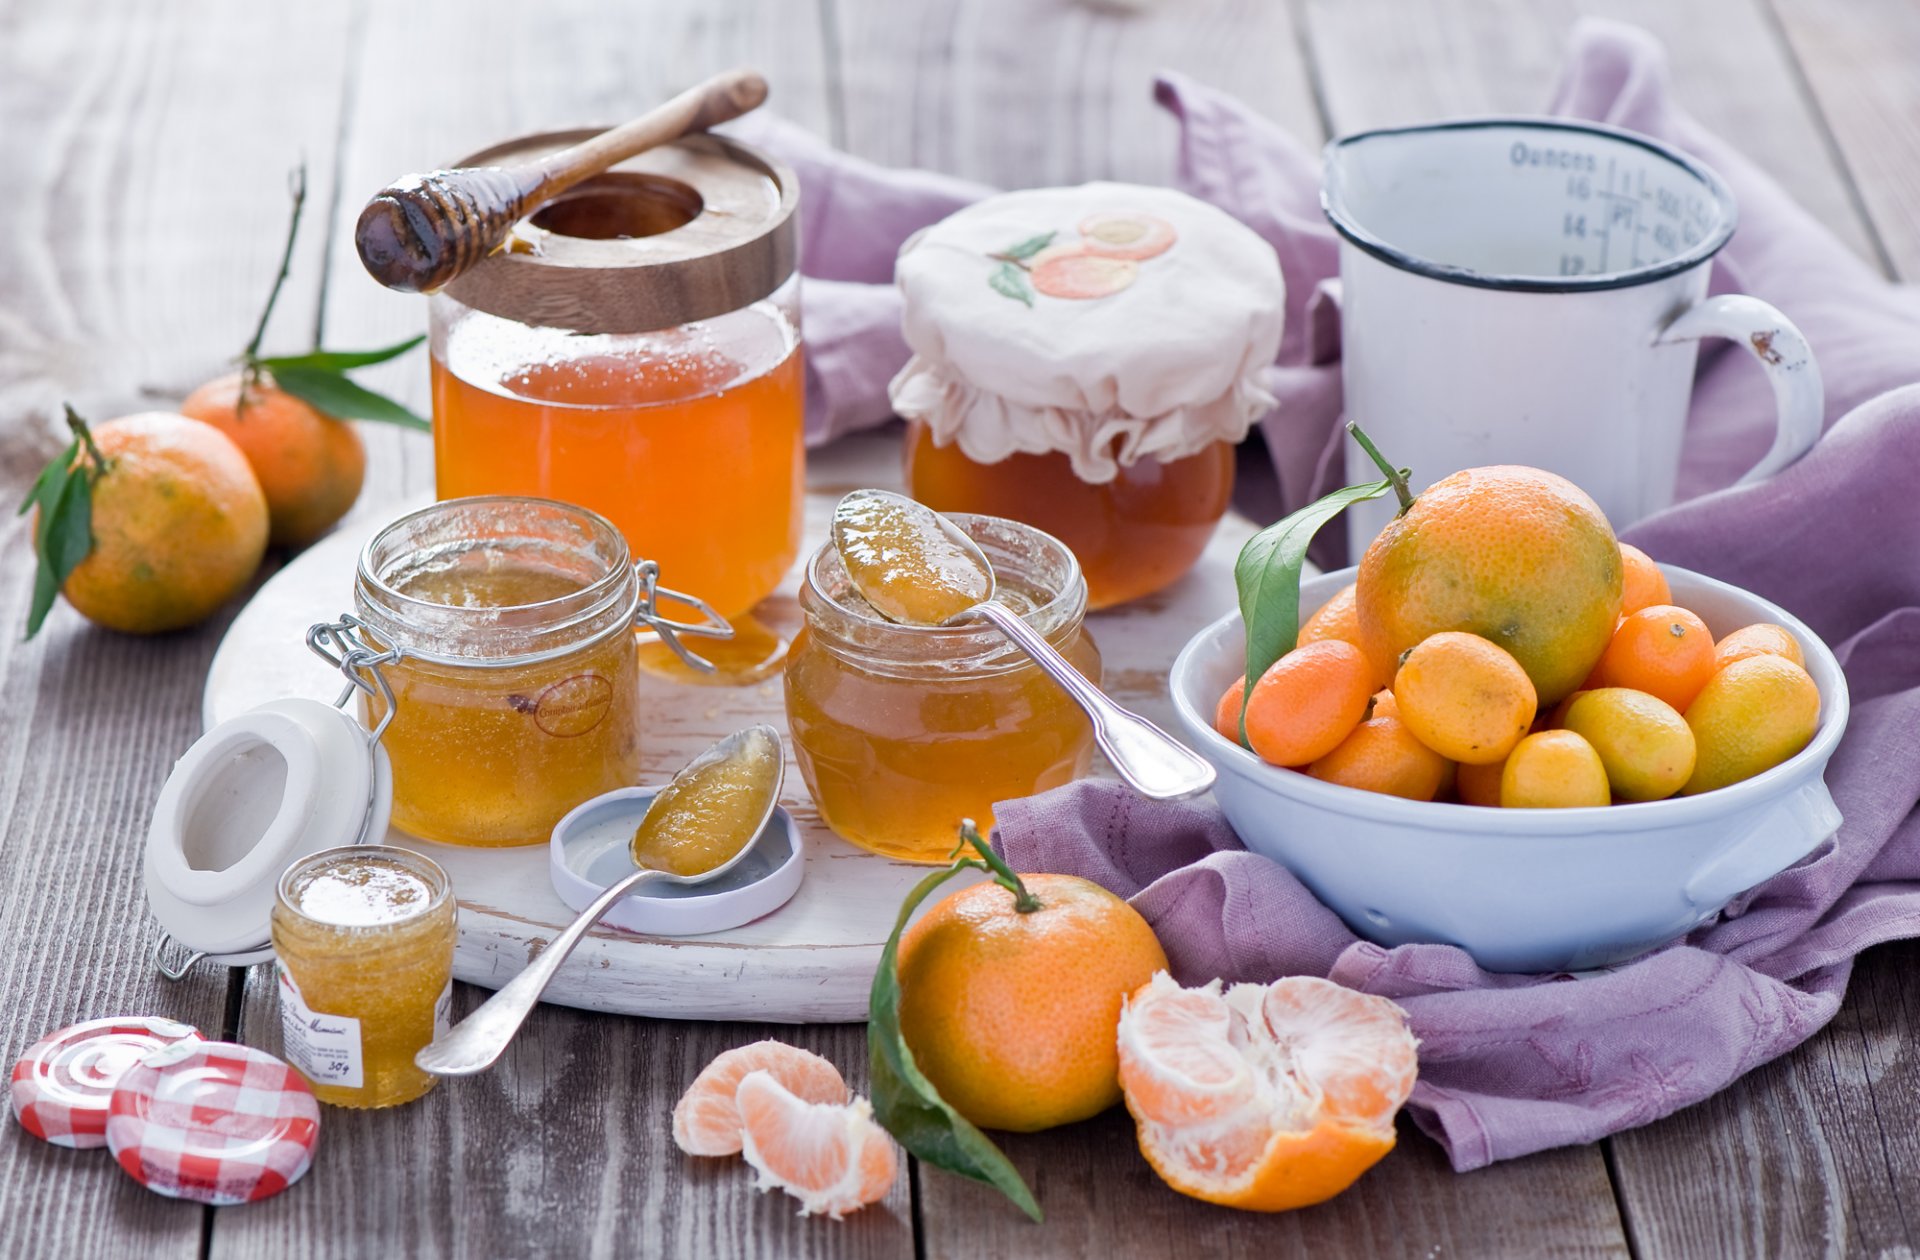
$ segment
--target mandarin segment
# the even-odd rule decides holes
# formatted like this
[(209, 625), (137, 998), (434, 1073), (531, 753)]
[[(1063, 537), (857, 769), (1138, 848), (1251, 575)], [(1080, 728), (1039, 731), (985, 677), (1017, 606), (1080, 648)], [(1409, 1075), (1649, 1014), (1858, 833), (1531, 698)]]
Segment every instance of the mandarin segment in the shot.
[(1765, 771), (1795, 755), (1809, 743), (1818, 727), (1821, 702), (1818, 687), (1804, 669), (1782, 656), (1764, 653), (1733, 662), (1716, 673), (1686, 712), (1685, 720), (1697, 743), (1698, 757), (1682, 791), (1691, 795), (1736, 783)]
[(1250, 1210), (1280, 1211), (1321, 1202), (1344, 1190), (1394, 1146), (1394, 1116), (1411, 1091), (1417, 1074), (1417, 1043), (1407, 1028), (1404, 1012), (1390, 1002), (1313, 977), (1288, 977), (1267, 985), (1241, 984), (1223, 991), (1219, 981), (1188, 991), (1162, 973), (1128, 999), (1119, 1024), (1121, 1077), (1142, 1152), (1171, 1189), (1206, 1201)]
[(1622, 600), (1622, 552), (1604, 515), (1590, 497), (1562, 477), (1517, 465), (1470, 469), (1435, 482), (1373, 541), (1362, 558), (1357, 579), (1357, 614), (1364, 647), (1379, 669), (1391, 674), (1403, 653), (1434, 633), (1457, 630), (1478, 634), (1512, 654), (1533, 681), (1540, 704), (1553, 704), (1580, 685), (1612, 637)]
[(1503, 759), (1530, 729), (1536, 715), (1537, 699), (1531, 680), (1514, 656), (1479, 635), (1444, 631), (1422, 640), (1405, 654), (1392, 685), (1400, 718), (1417, 738), (1445, 758), (1465, 764), (1485, 764)]
[(1372, 666), (1362, 650), (1341, 640), (1323, 640), (1295, 648), (1273, 664), (1254, 686), (1243, 717), (1249, 746), (1266, 761), (1280, 766), (1304, 766), (1328, 754), (1343, 741), (1364, 716), (1374, 688)]
[(677, 1103), (672, 1116), (673, 1139), (682, 1151), (695, 1156), (720, 1156), (740, 1153), (743, 1147), (741, 1115), (735, 1098), (739, 1085), (750, 1072), (768, 1072), (792, 1095), (807, 1102), (837, 1104), (849, 1102), (850, 1092), (838, 1069), (823, 1057), (779, 1041), (765, 1040), (722, 1052), (698, 1074)]
[(873, 1118), (870, 1103), (859, 1097), (849, 1103), (811, 1102), (789, 1090), (768, 1070), (755, 1070), (743, 1076), (736, 1093), (742, 1132), (742, 1154), (758, 1174), (757, 1184), (763, 1191), (778, 1187), (800, 1201), (800, 1215), (826, 1214), (834, 1219), (884, 1198), (898, 1175), (899, 1153), (892, 1139)]

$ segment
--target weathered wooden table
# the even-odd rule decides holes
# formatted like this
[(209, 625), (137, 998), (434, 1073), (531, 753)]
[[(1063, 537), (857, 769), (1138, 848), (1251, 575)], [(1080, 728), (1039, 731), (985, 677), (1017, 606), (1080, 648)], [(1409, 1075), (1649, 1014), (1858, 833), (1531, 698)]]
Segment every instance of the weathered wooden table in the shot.
[[(1176, 67), (1242, 96), (1310, 143), (1332, 131), (1474, 110), (1536, 108), (1547, 96), (1571, 18), (1595, 10), (1645, 23), (1669, 43), (1683, 102), (1767, 167), (1843, 238), (1892, 274), (1920, 280), (1920, 8), (1910, 0), (1432, 0), (1162, 0), (1137, 17), (1055, 0), (698, 0), (276, 4), (194, 0), (157, 4), (0, 2), (0, 427), (69, 398), (99, 417), (177, 399), (244, 342), (283, 230), (281, 172), (305, 154), (324, 228), (304, 238), (276, 331), (288, 349), (317, 327), (339, 345), (366, 345), (419, 328), (423, 308), (367, 282), (346, 243), (356, 200), (397, 173), (530, 129), (622, 118), (711, 69), (748, 61), (768, 71), (780, 110), (857, 153), (1012, 185), (1169, 175), (1172, 131), (1147, 98), (1152, 71)], [(1920, 1250), (1920, 947), (1899, 944), (1869, 953), (1833, 1026), (1708, 1103), (1618, 1138), (1457, 1176), (1411, 1128), (1398, 1152), (1331, 1205), (1269, 1219), (1202, 1207), (1163, 1188), (1137, 1155), (1123, 1114), (1006, 1144), (1050, 1215), (1036, 1228), (984, 1188), (917, 1167), (882, 1207), (840, 1224), (794, 1217), (789, 1199), (753, 1193), (744, 1166), (687, 1161), (671, 1146), (666, 1112), (707, 1058), (764, 1030), (541, 1009), (496, 1071), (389, 1114), (328, 1113), (322, 1155), (304, 1185), (263, 1205), (217, 1211), (166, 1201), (135, 1188), (100, 1155), (52, 1149), (9, 1126), (0, 1136), (0, 1254), (105, 1256), (515, 1254), (931, 1257), (989, 1255), (1910, 1255)], [(31, 645), (19, 641), (31, 584), (26, 531), (15, 522), (0, 529), (0, 1043), (12, 1055), (45, 1029), (99, 1013), (159, 1010), (242, 1040), (274, 1044), (272, 993), (258, 971), (167, 986), (151, 973), (138, 856), (149, 809), (170, 764), (198, 732), (201, 681), (225, 622), (151, 641), (98, 632), (62, 608)], [(363, 530), (432, 480), (427, 443), (370, 427), (371, 477), (348, 530)], [(840, 1025), (779, 1032), (838, 1061), (862, 1085), (863, 1030)], [(378, 383), (424, 401), (418, 357)], [(17, 496), (31, 469), (17, 453), (0, 471), (0, 487)]]

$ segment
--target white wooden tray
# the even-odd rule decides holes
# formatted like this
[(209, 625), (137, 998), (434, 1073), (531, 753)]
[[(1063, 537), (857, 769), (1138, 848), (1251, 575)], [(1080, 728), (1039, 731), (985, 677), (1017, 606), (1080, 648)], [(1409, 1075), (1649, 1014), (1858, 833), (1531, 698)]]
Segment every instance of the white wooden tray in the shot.
[[(797, 767), (789, 766), (783, 800), (804, 834), (806, 873), (798, 893), (781, 910), (736, 929), (699, 937), (645, 937), (606, 927), (589, 933), (547, 991), (544, 1000), (577, 1007), (655, 1016), (813, 1022), (863, 1021), (872, 973), (905, 892), (930, 869), (869, 854), (833, 836), (818, 817)], [(210, 668), (202, 714), (209, 726), (264, 702), (290, 695), (334, 700), (340, 679), (303, 644), (306, 627), (350, 609), (354, 565), (364, 537), (342, 530), (309, 549), (263, 586), (230, 628)], [(450, 873), (460, 906), (455, 976), (494, 989), (512, 977), (573, 916), (550, 887), (545, 844), (511, 849), (472, 849), (427, 843), (392, 831), (388, 840), (427, 853)], [(1195, 571), (1167, 592), (1088, 620), (1105, 660), (1106, 690), (1119, 701), (1172, 730), (1166, 672), (1181, 645), (1233, 603), (1232, 563), (1251, 527), (1230, 516)], [(786, 730), (780, 679), (738, 688), (684, 686), (649, 677), (643, 680), (645, 782), (663, 781), (700, 750), (725, 735), (762, 720)], [(786, 634), (798, 626), (797, 565), (779, 590), (757, 612)], [(822, 540), (837, 492), (809, 495), (805, 556)]]

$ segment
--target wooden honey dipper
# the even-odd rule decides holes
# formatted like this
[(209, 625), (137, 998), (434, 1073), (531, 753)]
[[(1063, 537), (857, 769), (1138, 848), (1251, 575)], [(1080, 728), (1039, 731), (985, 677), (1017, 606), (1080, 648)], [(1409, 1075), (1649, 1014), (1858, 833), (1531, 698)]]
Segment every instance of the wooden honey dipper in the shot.
[(583, 181), (646, 150), (743, 115), (764, 102), (769, 90), (764, 77), (751, 69), (735, 69), (710, 78), (635, 119), (572, 146), (520, 165), (459, 168), (409, 176), (373, 196), (359, 216), (355, 237), (358, 254), (369, 273), (385, 287), (414, 293), (439, 289), (498, 248), (523, 216)]

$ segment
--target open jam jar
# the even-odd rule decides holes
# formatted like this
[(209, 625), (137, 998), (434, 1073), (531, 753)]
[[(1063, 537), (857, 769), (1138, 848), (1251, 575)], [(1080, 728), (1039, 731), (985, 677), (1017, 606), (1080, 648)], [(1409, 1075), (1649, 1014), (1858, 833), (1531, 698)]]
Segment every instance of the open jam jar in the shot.
[[(803, 375), (796, 259), (797, 183), (785, 165), (730, 138), (697, 134), (649, 151), (573, 188), (520, 223), (507, 244), (429, 300), (437, 494), (531, 494), (579, 504), (605, 515), (642, 552), (727, 618), (740, 616), (775, 589), (798, 554), (804, 498)], [(584, 131), (526, 137), (471, 156), (461, 166), (533, 158), (594, 134)]]
[(378, 666), (385, 686), (363, 689), (363, 717), (371, 729), (391, 717), (380, 738), (393, 768), (392, 824), (419, 838), (452, 844), (485, 846), (545, 843), (558, 820), (581, 801), (638, 780), (640, 731), (635, 619), (660, 627), (653, 614), (654, 564), (633, 565), (620, 531), (592, 511), (543, 499), (486, 496), (442, 502), (404, 516), (378, 533), (361, 555), (355, 588), (356, 628), (369, 649), (396, 657)]
[(285, 1057), (306, 1076), (319, 1101), (346, 1107), (377, 1108), (408, 1102), (426, 1093), (436, 1079), (416, 1066), (413, 1057), (448, 1025), (457, 910), (447, 875), (434, 861), (407, 849), (366, 844), (324, 850), (293, 863), (280, 879), (271, 918)]
[[(841, 837), (882, 855), (917, 861), (946, 861), (954, 847), (962, 818), (990, 828), (994, 802), (1033, 794), (1085, 775), (1094, 745), (1091, 724), (1074, 702), (998, 631), (986, 626), (907, 626), (882, 620), (855, 592), (831, 542), (812, 556), (799, 597), (806, 623), (788, 655), (785, 674), (786, 711), (798, 763), (824, 821)], [(1087, 591), (1073, 554), (1055, 538), (1011, 520), (956, 514), (949, 518), (980, 544), (995, 569), (998, 601), (1016, 610), (1096, 686), (1101, 678), (1101, 656), (1083, 626)]]

